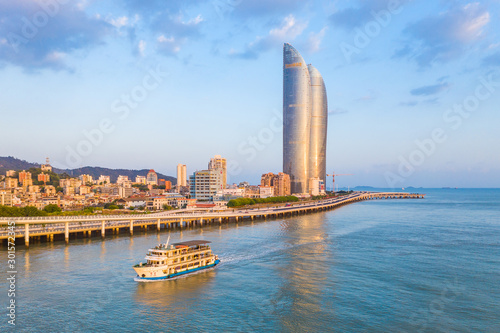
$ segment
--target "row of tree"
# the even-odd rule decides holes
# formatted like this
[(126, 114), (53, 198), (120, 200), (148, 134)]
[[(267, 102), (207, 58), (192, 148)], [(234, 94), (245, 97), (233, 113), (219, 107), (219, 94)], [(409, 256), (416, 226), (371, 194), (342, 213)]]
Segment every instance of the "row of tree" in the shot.
[(54, 204), (46, 205), (43, 210), (38, 210), (35, 206), (17, 207), (12, 207), (0, 205), (0, 217), (17, 217), (40, 216), (46, 216), (50, 214), (57, 214), (61, 212), (61, 208)]
[(258, 198), (241, 198), (233, 199), (228, 202), (227, 206), (231, 208), (244, 206), (248, 205), (252, 205), (264, 203), (281, 203), (296, 202), (300, 200), (297, 197), (293, 196), (276, 196), (278, 197)]

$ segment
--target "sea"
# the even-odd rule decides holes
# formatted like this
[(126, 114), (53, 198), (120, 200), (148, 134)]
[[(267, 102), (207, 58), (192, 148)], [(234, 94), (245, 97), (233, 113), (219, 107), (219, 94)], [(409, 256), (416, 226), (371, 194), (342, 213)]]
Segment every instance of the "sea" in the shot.
[[(343, 206), (334, 210), (299, 216), (198, 227), (177, 231), (136, 231), (133, 237), (125, 234), (71, 240), (68, 246), (63, 242), (33, 243), (27, 251), (22, 244), (16, 247), (17, 277), (15, 287), (16, 320), (14, 326), (8, 323), (7, 247), (1, 247), (0, 280), (0, 332), (329, 332), (500, 332), (500, 189), (412, 189), (411, 192), (426, 193), (425, 199), (402, 199), (365, 201)], [(170, 236), (170, 242), (199, 239), (211, 241), (212, 251), (220, 256), (221, 264), (211, 270), (173, 280), (146, 283), (134, 281), (133, 265), (143, 260), (148, 248), (167, 241)]]

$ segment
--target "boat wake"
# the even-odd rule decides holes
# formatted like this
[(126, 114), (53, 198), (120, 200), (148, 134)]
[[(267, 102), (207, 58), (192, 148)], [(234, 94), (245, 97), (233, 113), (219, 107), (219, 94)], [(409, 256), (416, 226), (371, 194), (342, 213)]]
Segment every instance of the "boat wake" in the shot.
[(155, 282), (168, 281), (186, 278), (186, 277), (194, 275), (199, 274), (213, 270), (218, 266), (221, 264), (218, 264), (217, 266), (206, 268), (202, 270), (190, 273), (183, 274), (175, 277), (162, 279), (153, 280), (141, 278), (136, 276), (133, 281), (147, 283), (151, 282)]

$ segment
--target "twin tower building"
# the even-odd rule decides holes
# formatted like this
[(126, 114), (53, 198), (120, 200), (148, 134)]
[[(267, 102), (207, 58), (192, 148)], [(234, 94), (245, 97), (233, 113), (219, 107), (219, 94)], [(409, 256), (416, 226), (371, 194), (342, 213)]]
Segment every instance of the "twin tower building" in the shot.
[(283, 172), (290, 176), (291, 186), (291, 193), (296, 194), (317, 193), (323, 191), (326, 178), (326, 158), (327, 124), (328, 113), (326, 89), (322, 76), (314, 66), (306, 64), (303, 58), (297, 50), (289, 44), (285, 42), (283, 53)]

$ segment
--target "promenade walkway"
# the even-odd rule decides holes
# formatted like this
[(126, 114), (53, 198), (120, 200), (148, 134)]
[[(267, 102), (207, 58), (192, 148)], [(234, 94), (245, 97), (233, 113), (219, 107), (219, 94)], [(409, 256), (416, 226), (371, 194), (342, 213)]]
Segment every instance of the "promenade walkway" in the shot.
[(124, 230), (132, 235), (137, 228), (147, 229), (152, 227), (158, 230), (165, 229), (180, 229), (192, 226), (218, 223), (218, 224), (248, 220), (274, 218), (304, 214), (333, 209), (343, 205), (365, 200), (390, 199), (417, 199), (424, 198), (424, 194), (393, 192), (355, 192), (349, 195), (322, 200), (295, 203), (288, 206), (233, 210), (229, 209), (220, 211), (200, 211), (178, 210), (146, 214), (103, 215), (73, 216), (27, 217), (0, 217), (0, 243), (5, 246), (9, 237), (8, 230), (9, 223), (15, 223), (15, 238), (24, 238), (24, 243), (27, 248), (33, 239), (39, 240), (54, 241), (54, 237), (64, 237), (65, 241), (69, 242), (71, 236), (81, 235), (88, 237), (99, 235), (104, 238), (109, 233), (119, 233)]

